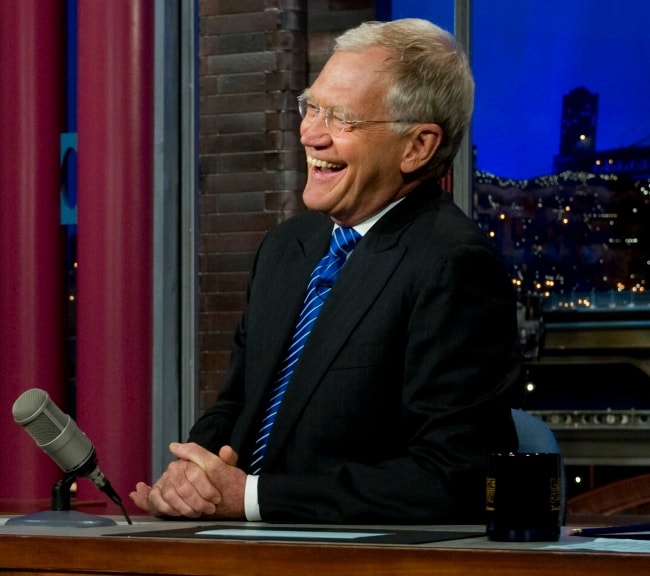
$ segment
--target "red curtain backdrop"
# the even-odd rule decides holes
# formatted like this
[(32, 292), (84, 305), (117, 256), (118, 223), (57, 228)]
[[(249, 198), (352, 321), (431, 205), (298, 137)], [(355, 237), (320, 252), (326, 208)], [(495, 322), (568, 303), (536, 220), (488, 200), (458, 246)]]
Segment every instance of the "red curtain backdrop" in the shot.
[(55, 402), (65, 411), (65, 297), (64, 234), (59, 215), (60, 174), (59, 157), (59, 137), (64, 128), (65, 71), (64, 0), (1, 0), (0, 7), (0, 396), (0, 501), (4, 503), (43, 498), (42, 504), (48, 506), (53, 485), (61, 478), (61, 472), (51, 459), (40, 450), (28, 433), (13, 421), (12, 403), (25, 390), (37, 387), (46, 390)]
[[(106, 2), (78, 0), (78, 249), (77, 294), (77, 422), (95, 444), (101, 468), (128, 508), (132, 509), (128, 494), (138, 480), (149, 480), (151, 472), (152, 246), (153, 51), (154, 15), (153, 0), (113, 0)], [(83, 499), (96, 499), (98, 492), (88, 481), (80, 481), (79, 496)], [(120, 513), (110, 502), (107, 512)]]

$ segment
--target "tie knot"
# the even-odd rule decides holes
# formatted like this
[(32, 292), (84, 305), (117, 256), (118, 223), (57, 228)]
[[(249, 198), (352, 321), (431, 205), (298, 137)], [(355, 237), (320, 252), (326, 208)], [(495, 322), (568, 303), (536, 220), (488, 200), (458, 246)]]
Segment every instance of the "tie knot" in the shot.
[(335, 229), (331, 237), (329, 252), (324, 256), (313, 271), (309, 288), (317, 286), (326, 286), (330, 288), (337, 278), (341, 268), (346, 261), (347, 257), (361, 238), (361, 235), (352, 228), (344, 228), (340, 227)]
[(331, 239), (330, 252), (334, 255), (349, 254), (354, 248), (362, 236), (352, 228), (339, 227), (335, 229)]

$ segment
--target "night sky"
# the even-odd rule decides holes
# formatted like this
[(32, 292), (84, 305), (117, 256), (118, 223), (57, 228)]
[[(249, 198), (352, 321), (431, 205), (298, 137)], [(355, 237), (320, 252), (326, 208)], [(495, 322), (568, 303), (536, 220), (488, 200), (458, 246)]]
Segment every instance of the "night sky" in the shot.
[[(639, 0), (472, 0), (472, 64), (477, 85), (472, 141), (477, 148), (477, 169), (512, 178), (529, 178), (553, 172), (553, 156), (559, 152), (562, 97), (580, 85), (599, 95), (599, 118), (596, 136), (596, 150), (605, 150), (632, 145), (643, 141), (645, 146), (650, 146), (650, 43), (647, 39), (650, 19), (650, 1)], [(453, 1), (395, 0), (392, 9), (392, 18), (412, 16), (425, 17), (448, 29), (453, 30)]]

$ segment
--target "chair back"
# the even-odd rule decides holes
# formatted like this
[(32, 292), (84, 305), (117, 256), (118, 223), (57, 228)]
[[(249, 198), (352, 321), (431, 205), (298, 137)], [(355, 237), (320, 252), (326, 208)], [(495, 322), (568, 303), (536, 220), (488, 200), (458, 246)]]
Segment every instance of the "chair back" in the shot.
[(553, 432), (550, 428), (544, 421), (530, 413), (520, 409), (512, 409), (512, 415), (518, 436), (519, 444), (518, 452), (526, 453), (524, 452), (532, 453), (536, 452), (545, 453), (560, 453), (559, 445)]

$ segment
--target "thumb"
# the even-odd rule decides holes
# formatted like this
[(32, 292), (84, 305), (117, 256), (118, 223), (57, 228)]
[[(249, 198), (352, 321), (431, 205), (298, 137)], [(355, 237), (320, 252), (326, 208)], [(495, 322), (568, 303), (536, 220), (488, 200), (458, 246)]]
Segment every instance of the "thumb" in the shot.
[(215, 459), (215, 455), (196, 443), (191, 442), (187, 443), (171, 442), (169, 445), (169, 449), (172, 454), (178, 458), (184, 460), (191, 462), (198, 466), (204, 470), (208, 469), (211, 463), (211, 459)]
[(218, 455), (225, 463), (232, 466), (236, 466), (238, 459), (238, 455), (231, 446), (226, 445), (221, 448)]

